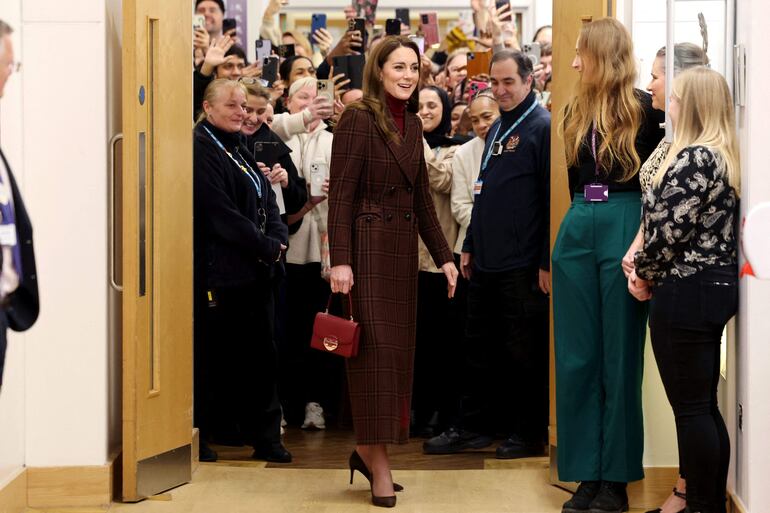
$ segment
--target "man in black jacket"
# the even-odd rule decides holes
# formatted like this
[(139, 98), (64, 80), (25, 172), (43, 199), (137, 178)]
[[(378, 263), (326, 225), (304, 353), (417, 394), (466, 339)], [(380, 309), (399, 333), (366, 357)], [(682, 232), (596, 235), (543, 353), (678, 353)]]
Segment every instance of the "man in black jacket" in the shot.
[(550, 114), (540, 106), (533, 92), (532, 62), (521, 52), (500, 51), (494, 55), (490, 69), (492, 91), (500, 106), (501, 116), (490, 129), (482, 159), (481, 171), (474, 185), (474, 207), (463, 248), (461, 267), (464, 276), (469, 279), (466, 336), (466, 394), (454, 427), (425, 443), (424, 452), (431, 454), (446, 454), (489, 445), (497, 430), (510, 436), (496, 451), (497, 458), (505, 459), (543, 454), (547, 422), (547, 366), (548, 326), (547, 322), (549, 283)]
[[(33, 325), (37, 318), (39, 310), (39, 304), (35, 260), (32, 239), (32, 227), (15, 180), (4, 154), (0, 151), (0, 340), (0, 388), (2, 381), (7, 343), (6, 332), (9, 327), (15, 331), (24, 331)], [(11, 37), (12, 29), (0, 19), (0, 98), (2, 98), (5, 85), (16, 67)]]

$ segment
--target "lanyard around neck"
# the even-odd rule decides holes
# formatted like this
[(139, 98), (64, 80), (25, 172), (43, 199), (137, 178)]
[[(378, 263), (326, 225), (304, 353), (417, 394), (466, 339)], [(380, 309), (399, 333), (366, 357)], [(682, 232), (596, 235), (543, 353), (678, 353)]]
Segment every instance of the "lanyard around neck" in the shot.
[(258, 198), (262, 200), (262, 189), (261, 182), (256, 174), (249, 164), (244, 160), (243, 162), (239, 162), (224, 146), (212, 132), (205, 125), (204, 128), (213, 140), (228, 156), (249, 178), (252, 182), (256, 190)]
[[(522, 123), (527, 116), (537, 107), (538, 103), (535, 99), (532, 104), (506, 132), (502, 136), (499, 141), (505, 140), (513, 131), (518, 125)], [(501, 120), (492, 139), (492, 143), (490, 146), (481, 168), (481, 172), (485, 170), (493, 153), (495, 145), (498, 141), (496, 139), (503, 121)]]
[(600, 175), (600, 164), (596, 148), (596, 142), (597, 132), (595, 122), (592, 125), (592, 155), (595, 161), (595, 176), (598, 178)]

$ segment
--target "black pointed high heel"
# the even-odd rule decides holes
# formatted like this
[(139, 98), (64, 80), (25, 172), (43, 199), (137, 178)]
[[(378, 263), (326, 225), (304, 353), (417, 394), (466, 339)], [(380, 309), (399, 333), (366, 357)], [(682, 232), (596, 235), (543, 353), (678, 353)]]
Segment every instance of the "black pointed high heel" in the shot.
[[(350, 484), (353, 484), (353, 479), (354, 471), (358, 471), (369, 481), (371, 487), (372, 481), (371, 473), (362, 459), (355, 449), (354, 449), (349, 458), (350, 478)], [(399, 484), (394, 482), (393, 485), (395, 492), (403, 491), (404, 487)]]

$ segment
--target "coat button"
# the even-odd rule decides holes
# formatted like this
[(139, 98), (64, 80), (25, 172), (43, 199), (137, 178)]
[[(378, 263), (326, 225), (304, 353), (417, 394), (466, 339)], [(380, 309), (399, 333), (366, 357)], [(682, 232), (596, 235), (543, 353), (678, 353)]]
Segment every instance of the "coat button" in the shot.
[(389, 213), (387, 214), (386, 215), (386, 219), (388, 222), (392, 220), (393, 216), (393, 215)]
[(390, 194), (394, 194), (396, 190), (396, 187), (395, 186), (391, 186), (389, 190), (389, 191)]
[(367, 216), (366, 218), (366, 222), (370, 222), (372, 221), (372, 217), (371, 216)]
[(412, 193), (413, 192), (413, 188), (410, 186), (408, 186), (407, 189), (406, 189), (408, 193)]
[(411, 220), (412, 215), (410, 214), (412, 213), (408, 212), (404, 214), (404, 218), (407, 220)]

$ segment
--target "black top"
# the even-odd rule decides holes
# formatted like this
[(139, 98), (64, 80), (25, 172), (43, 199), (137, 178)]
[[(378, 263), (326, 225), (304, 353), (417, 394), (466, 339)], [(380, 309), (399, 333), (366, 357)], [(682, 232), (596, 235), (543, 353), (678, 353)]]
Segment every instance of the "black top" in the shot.
[(739, 218), (739, 202), (734, 188), (729, 185), (725, 171), (719, 169), (720, 156), (705, 146), (690, 146), (681, 151), (668, 169), (661, 185), (648, 188), (643, 197), (644, 235), (644, 249), (635, 255), (636, 273), (643, 279), (656, 282), (669, 281), (685, 278), (707, 269), (721, 267), (733, 267), (737, 274), (737, 257), (736, 224)]
[[(589, 130), (582, 144), (578, 157), (579, 164), (570, 167), (568, 171), (570, 192), (571, 196), (577, 193), (582, 194), (585, 185), (598, 182), (609, 185), (609, 192), (632, 191), (637, 192), (642, 191), (637, 170), (632, 178), (624, 182), (619, 181), (624, 171), (618, 164), (608, 171), (601, 172), (601, 177), (597, 181), (595, 162), (592, 153), (591, 129)], [(653, 108), (650, 95), (640, 90), (635, 90), (636, 95), (642, 106), (643, 119), (636, 140), (635, 146), (641, 163), (645, 162), (664, 136), (666, 131), (659, 126), (665, 121), (665, 113)], [(601, 137), (597, 136), (596, 146), (598, 151), (601, 141)]]
[[(280, 245), (287, 244), (288, 234), (286, 225), (281, 221), (274, 193), (267, 179), (258, 169), (249, 151), (240, 144), (240, 134), (225, 132), (215, 127), (206, 120), (194, 128), (194, 230), (195, 282), (196, 288), (224, 286), (240, 286), (268, 279), (271, 275), (274, 264), (281, 254)], [(255, 172), (249, 176), (221, 149), (207, 132), (206, 127), (237, 160), (246, 162)], [(262, 199), (258, 198), (257, 191), (252, 178), (261, 185)], [(264, 234), (260, 227), (262, 209), (266, 217)]]
[[(549, 269), (550, 169), (550, 113), (538, 105), (517, 128), (502, 141), (502, 155), (490, 157), (487, 168), (480, 173), (479, 178), (483, 183), (481, 194), (475, 196), (471, 219), (462, 250), (473, 254), (475, 267), (482, 271), (499, 272), (538, 266), (545, 271)], [(507, 131), (537, 100), (533, 92), (522, 103), (511, 111), (503, 112), (490, 129), (482, 158), (482, 165), (495, 139), (499, 141)]]
[[(255, 160), (263, 163), (271, 168), (277, 163), (287, 171), (288, 177), (288, 187), (282, 189), (286, 213), (282, 218), (286, 223), (286, 214), (296, 213), (303, 207), (307, 200), (307, 187), (305, 179), (300, 177), (291, 157), (291, 149), (264, 123), (252, 136), (242, 136), (243, 144), (252, 154)], [(289, 234), (295, 233), (301, 225), (301, 219), (289, 227)]]

